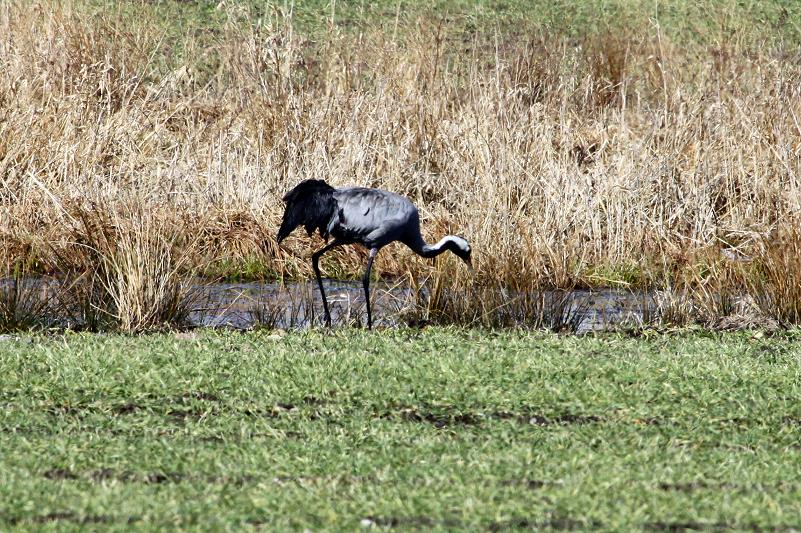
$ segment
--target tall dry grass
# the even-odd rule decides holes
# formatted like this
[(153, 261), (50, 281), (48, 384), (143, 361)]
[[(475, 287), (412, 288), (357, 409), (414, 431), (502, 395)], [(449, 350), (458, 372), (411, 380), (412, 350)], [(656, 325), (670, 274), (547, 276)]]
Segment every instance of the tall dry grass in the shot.
[[(135, 229), (159, 249), (154, 265), (140, 266), (139, 241), (114, 256), (117, 266), (143, 278), (203, 266), (218, 272), (255, 258), (265, 275), (310, 277), (309, 255), (319, 244), (299, 235), (278, 248), (274, 238), (282, 210), (281, 194), (303, 178), (378, 187), (406, 194), (420, 206), (425, 234), (431, 241), (448, 232), (466, 236), (474, 246), (476, 273), (472, 278), (447, 258), (434, 266), (401, 247), (379, 255), (375, 268), (383, 274), (441, 278), (468, 295), (483, 287), (495, 292), (600, 285), (656, 287), (680, 284), (700, 268), (696, 257), (707, 249), (733, 248), (752, 255), (773, 231), (798, 224), (801, 211), (801, 54), (797, 49), (759, 48), (732, 37), (707, 46), (684, 47), (665, 36), (655, 21), (641, 21), (623, 31), (597, 32), (580, 40), (537, 32), (502, 33), (492, 29), (456, 35), (442, 22), (415, 21), (407, 30), (346, 32), (333, 27), (325, 38), (313, 41), (294, 27), (290, 16), (276, 12), (257, 19), (236, 3), (219, 4), (226, 21), (210, 39), (190, 33), (171, 37), (151, 10), (117, 4), (93, 11), (84, 2), (17, 1), (0, 4), (0, 257), (13, 261), (30, 242), (65, 243), (91, 239), (97, 230), (69, 223), (75, 209), (99, 209), (97, 220), (112, 218), (119, 235)], [(330, 275), (357, 276), (364, 262), (364, 251), (346, 247), (326, 255), (321, 266)], [(115, 291), (115, 307), (148, 307), (135, 293), (175, 290), (130, 282)], [(70, 262), (54, 252), (40, 263), (55, 270)], [(181, 261), (161, 264), (166, 249), (176, 246)], [(134, 313), (133, 323), (148, 323), (142, 312)], [(137, 211), (133, 220), (118, 213)], [(105, 278), (105, 292), (116, 283)]]
[(149, 210), (140, 206), (134, 200), (114, 208), (96, 205), (74, 207), (69, 214), (69, 224), (73, 233), (64, 240), (49, 243), (53, 263), (51, 268), (61, 275), (57, 296), (61, 313), (66, 314), (70, 324), (93, 330), (112, 328), (125, 332), (139, 332), (157, 329), (167, 325), (184, 325), (188, 323), (188, 316), (195, 293), (191, 278), (193, 267), (187, 250), (192, 248), (194, 238), (160, 218), (152, 218)]

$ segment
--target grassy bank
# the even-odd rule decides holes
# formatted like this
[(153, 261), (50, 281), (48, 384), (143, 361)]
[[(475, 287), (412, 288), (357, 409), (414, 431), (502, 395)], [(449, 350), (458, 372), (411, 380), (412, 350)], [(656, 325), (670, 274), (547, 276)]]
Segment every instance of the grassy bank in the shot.
[(728, 529), (745, 530), (798, 529), (801, 497), (798, 390), (800, 370), (796, 334), (763, 339), (743, 334), (716, 335), (563, 337), (544, 334), (433, 329), (276, 335), (203, 332), (195, 335), (25, 337), (19, 341), (3, 341), (0, 363), (0, 472), (0, 524), (21, 530), (86, 526), (151, 529), (158, 527), (216, 530), (258, 526), (318, 530), (352, 530), (364, 526), (409, 529), (504, 529), (527, 528), (630, 530)]
[[(183, 278), (199, 274), (235, 278), (310, 277), (309, 254), (322, 243), (295, 236), (279, 249), (275, 241), (283, 193), (304, 178), (379, 187), (407, 195), (420, 205), (426, 237), (433, 241), (446, 232), (463, 234), (473, 243), (476, 277), (469, 277), (450, 258), (431, 264), (401, 248), (378, 256), (377, 273), (448, 284), (464, 303), (480, 290), (482, 310), (504, 305), (503, 291), (582, 286), (657, 287), (694, 295), (747, 290), (756, 298), (768, 291), (768, 313), (778, 317), (801, 300), (783, 288), (799, 285), (790, 274), (771, 279), (771, 272), (785, 272), (786, 250), (798, 245), (801, 151), (798, 4), (791, 2), (440, 2), (424, 8), (418, 3), (278, 3), (39, 1), (17, 0), (0, 6), (0, 231), (0, 260), (8, 273), (25, 263), (33, 271), (81, 281), (77, 289), (95, 307), (127, 324), (152, 322), (126, 310), (170, 307)], [(345, 249), (326, 255), (322, 270), (334, 277), (358, 277), (365, 251)], [(744, 270), (727, 257), (755, 258)], [(767, 278), (777, 287), (760, 288)]]

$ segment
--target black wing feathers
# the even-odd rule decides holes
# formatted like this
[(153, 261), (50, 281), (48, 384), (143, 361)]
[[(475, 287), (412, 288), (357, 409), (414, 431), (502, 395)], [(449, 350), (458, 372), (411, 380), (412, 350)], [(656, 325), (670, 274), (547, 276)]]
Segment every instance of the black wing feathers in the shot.
[(327, 239), (328, 224), (335, 212), (337, 205), (333, 195), (335, 189), (322, 180), (305, 180), (288, 192), (283, 198), (286, 205), (281, 226), (278, 233), (277, 239), (279, 243), (291, 233), (297, 227), (302, 224), (310, 236), (316, 228), (323, 237)]

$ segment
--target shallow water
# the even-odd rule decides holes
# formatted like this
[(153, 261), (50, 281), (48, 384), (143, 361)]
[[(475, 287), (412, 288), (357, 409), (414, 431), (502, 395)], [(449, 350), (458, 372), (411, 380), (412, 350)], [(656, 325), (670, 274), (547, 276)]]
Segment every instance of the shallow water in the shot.
[[(323, 308), (315, 281), (281, 284), (264, 283), (227, 283), (196, 286), (196, 297), (202, 304), (189, 316), (193, 325), (245, 329), (263, 322), (281, 328), (303, 327), (323, 323)], [(610, 289), (576, 290), (568, 294), (568, 312), (576, 313), (579, 333), (606, 329), (622, 325), (640, 325), (654, 305), (653, 299), (649, 294)], [(403, 322), (402, 315), (412, 315), (415, 308), (414, 293), (408, 286), (383, 282), (371, 283), (372, 312), (374, 325), (396, 326)], [(361, 281), (348, 282), (323, 280), (333, 324), (366, 324), (366, 311)]]
[[(227, 283), (201, 284), (194, 287), (193, 298), (198, 304), (190, 316), (191, 325), (211, 327), (230, 327), (240, 329), (250, 328), (261, 323), (280, 328), (306, 327), (323, 323), (323, 308), (316, 281), (284, 283)], [(333, 325), (357, 322), (366, 322), (366, 310), (361, 282), (323, 281)], [(372, 312), (374, 325), (398, 325), (397, 316), (412, 299), (412, 290), (384, 282), (373, 282), (371, 286)]]
[[(323, 308), (316, 282), (312, 280), (306, 282), (280, 283), (196, 283), (191, 288), (189, 321), (191, 326), (245, 329), (260, 325), (286, 329), (306, 327), (323, 324)], [(579, 290), (568, 293), (545, 293), (545, 298), (566, 299), (566, 305), (561, 307), (561, 313), (575, 315), (576, 331), (580, 333), (601, 330), (623, 325), (641, 325), (654, 308), (653, 298), (648, 294), (609, 289), (591, 291)], [(414, 291), (407, 284), (380, 281), (371, 283), (373, 325), (391, 327), (400, 325), (419, 315)], [(334, 326), (366, 325), (366, 312), (363, 289), (360, 281), (344, 281), (323, 280)], [(57, 290), (55, 282), (29, 278), (22, 283), (27, 301), (38, 298), (46, 299)], [(13, 283), (7, 279), (0, 279), (0, 298), (7, 298)], [(427, 294), (423, 288), (421, 297), (426, 298)], [(525, 317), (515, 317), (523, 322)]]

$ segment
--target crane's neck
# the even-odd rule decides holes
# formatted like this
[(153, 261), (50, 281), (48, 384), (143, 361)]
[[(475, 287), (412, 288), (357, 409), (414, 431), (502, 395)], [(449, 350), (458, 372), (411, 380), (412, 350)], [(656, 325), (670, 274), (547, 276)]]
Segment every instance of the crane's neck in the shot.
[(448, 250), (449, 250), (460, 256), (464, 254), (469, 253), (470, 249), (468, 242), (464, 239), (457, 236), (449, 235), (444, 237), (434, 245), (425, 244), (421, 236), (417, 244), (411, 248), (422, 257), (431, 258), (435, 257)]

